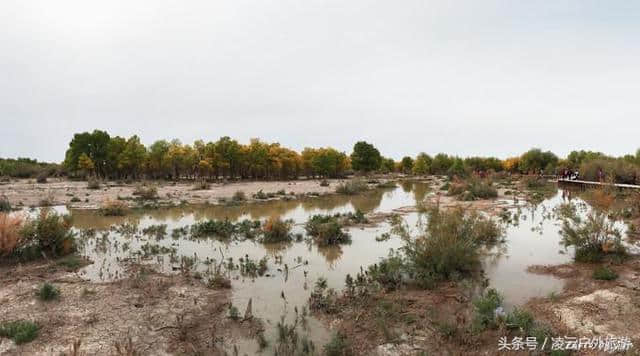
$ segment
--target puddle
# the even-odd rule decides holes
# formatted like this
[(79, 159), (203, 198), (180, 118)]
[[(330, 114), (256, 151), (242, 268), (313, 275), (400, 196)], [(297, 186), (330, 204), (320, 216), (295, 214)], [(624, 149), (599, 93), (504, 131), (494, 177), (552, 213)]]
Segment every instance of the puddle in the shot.
[[(296, 308), (300, 314), (306, 307), (311, 290), (319, 277), (327, 278), (329, 287), (341, 290), (347, 274), (356, 275), (359, 270), (388, 255), (389, 249), (401, 247), (403, 242), (396, 236), (384, 241), (376, 241), (376, 237), (391, 230), (386, 222), (374, 227), (346, 229), (352, 236), (352, 244), (332, 247), (321, 247), (304, 241), (269, 245), (250, 240), (225, 242), (212, 239), (191, 239), (186, 236), (172, 237), (172, 231), (208, 219), (228, 219), (232, 221), (267, 219), (272, 216), (294, 220), (293, 233), (304, 233), (303, 225), (311, 215), (353, 212), (358, 209), (366, 213), (390, 212), (395, 209), (415, 205), (416, 200), (423, 200), (429, 190), (428, 183), (404, 182), (394, 188), (378, 189), (356, 196), (333, 195), (301, 200), (273, 201), (235, 206), (189, 206), (134, 212), (124, 217), (103, 217), (92, 211), (71, 210), (74, 227), (79, 230), (94, 229), (96, 234), (80, 238), (80, 253), (87, 256), (95, 262), (82, 270), (84, 276), (98, 282), (118, 278), (123, 272), (120, 261), (128, 259), (156, 264), (165, 272), (173, 272), (179, 264), (182, 255), (196, 260), (195, 270), (210, 271), (213, 265), (231, 257), (235, 263), (247, 256), (255, 262), (267, 256), (269, 269), (266, 276), (254, 278), (244, 277), (237, 271), (232, 272), (232, 302), (242, 314), (251, 297), (253, 314), (265, 321), (265, 335), (272, 345), (276, 339), (276, 325), (283, 315), (290, 324), (294, 320)], [(483, 262), (490, 284), (504, 295), (507, 306), (522, 304), (532, 297), (543, 296), (562, 289), (563, 281), (554, 277), (531, 274), (525, 270), (531, 264), (557, 264), (571, 261), (571, 251), (563, 253), (560, 245), (559, 226), (552, 213), (553, 208), (563, 202), (563, 194), (560, 190), (557, 195), (536, 206), (523, 206), (509, 210), (519, 223), (506, 225), (506, 243), (495, 250)], [(307, 317), (308, 325), (299, 335), (309, 335), (318, 349), (329, 340), (330, 331), (312, 317)], [(240, 353), (255, 354), (258, 349), (256, 340), (235, 340)], [(142, 229), (159, 224), (166, 224), (166, 236), (158, 238), (141, 234)], [(155, 245), (165, 249), (164, 253), (152, 255), (143, 260), (138, 253), (146, 244)], [(420, 218), (418, 213), (405, 214), (405, 220), (413, 229)], [(129, 233), (123, 229), (116, 231), (117, 226), (134, 227), (135, 232)]]

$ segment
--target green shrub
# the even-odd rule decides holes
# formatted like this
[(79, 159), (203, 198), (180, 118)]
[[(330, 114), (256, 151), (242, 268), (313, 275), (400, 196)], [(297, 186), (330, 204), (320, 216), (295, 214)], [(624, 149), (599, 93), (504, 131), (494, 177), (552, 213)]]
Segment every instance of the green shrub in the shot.
[(36, 179), (36, 182), (42, 184), (47, 183), (48, 174), (45, 172), (43, 172), (39, 174)]
[(494, 288), (490, 288), (481, 296), (473, 300), (474, 311), (472, 323), (472, 330), (476, 332), (482, 331), (488, 328), (493, 328), (497, 327), (496, 314), (496, 309), (502, 305), (503, 298)]
[(516, 308), (512, 312), (508, 313), (505, 318), (505, 323), (508, 328), (512, 329), (516, 329), (520, 331), (524, 335), (529, 335), (534, 326), (534, 317), (528, 311)]
[(37, 338), (39, 330), (39, 326), (31, 321), (19, 320), (15, 321), (7, 322), (0, 324), (0, 337), (6, 337), (11, 339), (17, 344), (21, 344), (29, 342)]
[(309, 235), (313, 237), (320, 245), (330, 245), (348, 243), (351, 241), (349, 235), (342, 230), (342, 225), (339, 221), (339, 217), (328, 215), (313, 215), (307, 222), (305, 225), (305, 229)]
[(368, 189), (368, 187), (366, 182), (360, 179), (353, 179), (355, 180), (348, 181), (344, 183), (338, 184), (335, 191), (340, 194), (353, 195), (358, 194)]
[(87, 183), (87, 188), (93, 190), (95, 190), (100, 189), (101, 185), (99, 180), (95, 177), (91, 176), (93, 177), (89, 177)]
[(353, 354), (350, 349), (350, 345), (346, 337), (341, 333), (335, 333), (332, 337), (330, 341), (323, 347), (324, 352), (326, 356), (345, 356)]
[(236, 321), (240, 319), (240, 313), (237, 307), (231, 305), (229, 309), (229, 318), (233, 319), (231, 320), (236, 320)]
[(626, 252), (621, 242), (621, 233), (615, 226), (615, 222), (608, 219), (605, 212), (596, 211), (592, 211), (584, 218), (580, 217), (575, 208), (561, 208), (560, 215), (562, 222), (562, 227), (560, 232), (562, 236), (562, 243), (566, 248), (571, 246), (575, 248), (575, 261), (591, 263), (601, 261), (605, 254), (612, 254), (624, 256)]
[(59, 298), (60, 294), (60, 292), (58, 288), (51, 284), (47, 282), (45, 282), (38, 290), (37, 295), (41, 301), (49, 301), (54, 300)]
[(263, 200), (268, 199), (268, 195), (266, 194), (260, 189), (259, 191), (252, 195), (254, 199)]
[(246, 200), (246, 196), (244, 192), (242, 191), (237, 191), (233, 194), (232, 199), (232, 201), (237, 202), (241, 202)]
[(193, 236), (198, 238), (203, 237), (216, 236), (224, 238), (231, 238), (236, 231), (236, 226), (232, 222), (227, 219), (223, 220), (215, 220), (211, 219), (206, 221), (197, 223), (191, 226), (191, 233)]
[(396, 290), (404, 281), (405, 262), (400, 254), (392, 251), (387, 258), (382, 259), (379, 263), (368, 266), (367, 275), (371, 281), (375, 281), (388, 290)]
[(12, 209), (12, 207), (7, 197), (5, 196), (0, 196), (0, 212), (10, 212)]
[(427, 215), (427, 223), (424, 234), (415, 238), (408, 236), (403, 237), (406, 243), (403, 249), (406, 259), (406, 266), (408, 270), (418, 283), (425, 287), (430, 287), (435, 282), (457, 278), (477, 271), (480, 263), (479, 250), (483, 244), (495, 243), (503, 232), (497, 224), (488, 218), (474, 211), (467, 211), (461, 208), (448, 210), (441, 210), (436, 207), (427, 207), (426, 211)]
[(605, 266), (598, 266), (594, 271), (592, 275), (593, 278), (597, 280), (614, 280), (618, 278), (618, 274), (614, 271)]
[(75, 241), (74, 234), (71, 230), (71, 218), (67, 215), (60, 215), (48, 208), (42, 208), (37, 218), (28, 220), (23, 226), (20, 232), (28, 247), (37, 247), (41, 252), (49, 253), (55, 256), (60, 256), (68, 254), (74, 251), (75, 247)]

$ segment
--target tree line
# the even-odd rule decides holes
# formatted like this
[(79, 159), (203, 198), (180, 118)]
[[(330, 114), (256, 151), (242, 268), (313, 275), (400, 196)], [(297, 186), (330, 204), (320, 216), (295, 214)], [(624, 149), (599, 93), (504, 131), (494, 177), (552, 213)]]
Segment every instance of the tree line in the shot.
[(531, 174), (556, 174), (568, 169), (581, 171), (584, 178), (594, 179), (599, 171), (603, 171), (616, 182), (640, 183), (640, 148), (634, 155), (630, 154), (620, 157), (612, 157), (600, 152), (588, 151), (573, 151), (565, 158), (560, 158), (552, 152), (534, 148), (518, 156), (502, 160), (495, 157), (462, 157), (440, 153), (433, 156), (423, 152), (414, 157), (406, 156), (399, 161), (384, 157), (374, 145), (364, 141), (356, 142), (350, 155), (330, 147), (306, 148), (299, 152), (282, 146), (278, 143), (268, 143), (255, 138), (245, 145), (227, 136), (214, 141), (197, 140), (191, 144), (184, 144), (177, 140), (159, 140), (146, 147), (137, 135), (127, 138), (109, 135), (106, 131), (95, 130), (91, 132), (76, 133), (69, 144), (64, 161), (61, 165), (43, 163), (24, 158), (16, 159), (0, 159), (0, 176), (31, 177), (38, 175), (67, 175), (73, 177), (96, 176), (103, 179), (183, 179), (295, 179), (300, 177), (317, 178), (339, 178), (356, 172), (369, 173), (374, 172), (381, 173), (396, 172), (414, 175), (426, 175), (431, 174), (455, 176), (464, 176), (477, 172), (503, 172)]

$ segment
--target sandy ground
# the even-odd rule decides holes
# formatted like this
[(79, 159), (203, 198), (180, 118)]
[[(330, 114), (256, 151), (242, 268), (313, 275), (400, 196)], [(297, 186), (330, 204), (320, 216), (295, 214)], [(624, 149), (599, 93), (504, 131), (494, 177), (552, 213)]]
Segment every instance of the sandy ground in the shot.
[(575, 263), (553, 266), (530, 266), (529, 271), (535, 273), (550, 274), (568, 281), (562, 293), (544, 298), (535, 298), (527, 303), (527, 307), (546, 320), (559, 330), (564, 331), (566, 335), (591, 337), (611, 335), (619, 337), (629, 337), (634, 344), (634, 348), (630, 354), (640, 354), (640, 258), (635, 258), (620, 265), (612, 264), (607, 266), (620, 276), (611, 282), (592, 279), (592, 272), (599, 264), (583, 264)]
[[(0, 355), (72, 355), (73, 344), (80, 340), (79, 355), (116, 354), (116, 343), (123, 348), (131, 341), (132, 348), (141, 355), (186, 354), (218, 355), (232, 347), (232, 329), (234, 335), (246, 334), (261, 327), (250, 321), (243, 325), (227, 317), (230, 291), (208, 289), (202, 282), (186, 275), (161, 275), (137, 265), (131, 266), (129, 277), (112, 283), (93, 283), (82, 279), (76, 273), (66, 271), (54, 263), (42, 261), (20, 266), (0, 266), (0, 323), (19, 319), (35, 321), (40, 327), (39, 336), (33, 341), (19, 346), (7, 338), (0, 338)], [(60, 297), (56, 300), (46, 302), (38, 299), (36, 295), (37, 288), (46, 280), (60, 289)]]
[[(47, 183), (38, 184), (33, 180), (15, 180), (0, 185), (0, 196), (6, 196), (13, 207), (23, 206), (27, 207), (43, 205), (43, 200), (52, 205), (67, 205), (72, 208), (82, 208), (93, 209), (98, 208), (105, 200), (115, 200), (119, 198), (130, 205), (136, 205), (133, 192), (140, 183), (126, 184), (119, 184), (115, 182), (103, 183), (100, 189), (92, 190), (87, 188), (87, 181), (73, 181), (58, 179), (50, 179)], [(194, 182), (149, 182), (148, 186), (156, 186), (158, 193), (158, 204), (175, 205), (185, 202), (191, 204), (218, 203), (220, 199), (229, 199), (238, 191), (244, 192), (248, 200), (261, 189), (265, 194), (283, 191), (289, 196), (313, 193), (324, 194), (333, 193), (337, 185), (345, 180), (329, 180), (330, 185), (324, 187), (320, 185), (321, 180), (298, 180), (294, 181), (263, 181), (237, 182), (225, 184), (221, 183), (212, 183), (209, 190), (194, 190)]]

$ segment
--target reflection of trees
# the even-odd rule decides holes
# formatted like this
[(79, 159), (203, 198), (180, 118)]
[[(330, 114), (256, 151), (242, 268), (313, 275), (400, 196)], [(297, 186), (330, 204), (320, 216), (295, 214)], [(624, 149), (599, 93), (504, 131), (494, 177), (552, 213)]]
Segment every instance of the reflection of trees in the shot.
[(355, 209), (358, 209), (365, 213), (371, 212), (375, 209), (380, 206), (385, 190), (381, 189), (374, 189), (352, 197), (351, 202)]
[(341, 246), (335, 245), (329, 246), (318, 246), (317, 249), (319, 253), (323, 256), (331, 268), (334, 268), (335, 264), (342, 257), (343, 253)]
[(346, 195), (341, 195), (328, 195), (316, 198), (306, 198), (301, 201), (301, 205), (304, 211), (308, 211), (317, 209), (324, 210), (331, 210), (336, 208), (341, 207), (349, 203), (351, 197)]
[[(195, 220), (212, 219), (220, 220), (227, 219), (235, 221), (247, 215), (252, 219), (263, 219), (271, 216), (280, 217), (300, 207), (306, 211), (317, 210), (331, 210), (351, 204), (355, 208), (367, 213), (372, 211), (379, 207), (385, 193), (392, 190), (384, 189), (372, 189), (356, 196), (340, 195), (328, 195), (320, 197), (291, 200), (277, 200), (237, 205), (196, 205), (173, 207), (163, 207), (155, 209), (133, 209), (128, 215), (121, 217), (105, 217), (95, 211), (87, 210), (71, 210), (70, 212), (73, 218), (74, 226), (80, 229), (92, 228), (98, 230), (106, 230), (113, 225), (119, 225), (124, 223), (136, 225), (145, 217), (160, 221), (170, 221), (178, 222), (186, 216), (193, 215)], [(415, 195), (424, 197), (428, 188), (424, 185), (404, 182), (410, 190), (415, 188)]]
[(414, 183), (410, 181), (401, 181), (401, 186), (403, 190), (405, 193), (409, 193), (412, 191)]
[(414, 183), (413, 186), (414, 200), (415, 198), (416, 203), (421, 202), (423, 202), (426, 196), (430, 189), (428, 184), (424, 183)]
[(134, 212), (126, 216), (102, 216), (97, 211), (91, 210), (79, 210), (71, 209), (70, 213), (74, 227), (80, 229), (94, 229), (98, 231), (108, 230), (113, 225), (119, 225), (125, 223), (137, 226), (144, 215), (140, 212)]
[(290, 248), (293, 244), (290, 240), (286, 242), (281, 242), (275, 243), (263, 244), (263, 246), (265, 250), (270, 257), (274, 257), (280, 255), (284, 251)]

